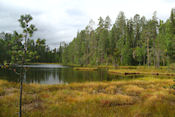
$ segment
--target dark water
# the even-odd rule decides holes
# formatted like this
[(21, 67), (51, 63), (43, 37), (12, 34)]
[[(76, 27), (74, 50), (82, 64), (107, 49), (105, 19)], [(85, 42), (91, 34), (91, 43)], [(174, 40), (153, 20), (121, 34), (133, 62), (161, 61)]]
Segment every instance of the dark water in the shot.
[[(26, 79), (23, 81), (26, 83), (30, 83), (49, 84), (59, 84), (66, 83), (79, 82), (98, 81), (104, 81), (121, 80), (134, 79), (138, 78), (142, 78), (145, 77), (141, 75), (127, 76), (114, 75), (108, 74), (106, 69), (99, 69), (96, 71), (79, 71), (73, 70), (73, 68), (72, 67), (64, 66), (53, 64), (41, 64), (39, 65), (28, 65), (26, 66), (30, 68), (27, 71), (26, 75)], [(0, 79), (2, 79), (14, 82), (18, 82), (19, 80), (19, 76), (14, 73), (13, 71), (1, 70), (0, 71)]]

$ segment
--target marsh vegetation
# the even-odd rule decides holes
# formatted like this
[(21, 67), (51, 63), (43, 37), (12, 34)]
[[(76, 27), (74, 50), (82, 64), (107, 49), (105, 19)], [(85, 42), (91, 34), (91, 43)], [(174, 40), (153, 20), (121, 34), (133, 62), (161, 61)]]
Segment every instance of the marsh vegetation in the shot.
[[(147, 116), (152, 117), (174, 117), (175, 113), (175, 89), (168, 88), (174, 83), (172, 79), (155, 79), (151, 78), (144, 78), (137, 80), (102, 82), (73, 83), (66, 85), (65, 84), (59, 85), (50, 85), (28, 84), (24, 84), (23, 99), (23, 115), (27, 117), (28, 116), (36, 117), (40, 116), (47, 117), (47, 116), (58, 117), (80, 116), (87, 117), (98, 117), (96, 116), (105, 117), (143, 117)], [(19, 88), (19, 84), (17, 83), (4, 81), (0, 80), (0, 116), (5, 117), (17, 117), (18, 108)]]

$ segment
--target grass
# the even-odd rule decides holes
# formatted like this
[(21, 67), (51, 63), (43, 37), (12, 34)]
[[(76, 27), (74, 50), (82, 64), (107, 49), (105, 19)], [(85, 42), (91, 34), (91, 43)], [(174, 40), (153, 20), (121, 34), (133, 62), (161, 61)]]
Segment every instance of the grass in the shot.
[(136, 96), (140, 94), (144, 91), (144, 88), (134, 85), (129, 85), (124, 87), (124, 91), (125, 91), (127, 95)]
[(98, 69), (99, 68), (91, 67), (75, 67), (72, 69), (76, 70), (85, 71), (94, 71)]
[(166, 68), (168, 67), (163, 67), (159, 69), (156, 69), (152, 67), (153, 68), (146, 68), (142, 66), (139, 67), (135, 68), (137, 69), (109, 69), (108, 71), (109, 73), (118, 74), (130, 75), (135, 74), (151, 75), (160, 75), (171, 76), (175, 76), (175, 72), (173, 70)]
[(34, 64), (38, 65), (39, 64), (56, 64), (61, 65), (61, 63), (44, 63), (40, 62), (36, 62), (34, 63), (28, 63), (29, 65)]
[[(168, 88), (173, 84), (173, 80), (167, 79), (154, 79), (150, 78), (144, 79), (145, 78), (137, 80), (121, 81), (101, 82), (79, 83), (66, 84), (58, 85), (50, 85), (28, 84), (24, 84), (23, 97), (23, 116), (26, 117), (74, 117), (175, 117), (175, 90)], [(6, 81), (0, 80), (0, 117), (18, 117), (19, 99), (19, 83), (8, 82)]]
[[(117, 66), (116, 69), (149, 69), (147, 68), (151, 69), (155, 69), (155, 66), (148, 66), (150, 67), (146, 66)], [(102, 68), (115, 69), (115, 66), (113, 65), (99, 65), (98, 68)], [(167, 66), (160, 66), (159, 70), (160, 69), (166, 69), (169, 67)]]

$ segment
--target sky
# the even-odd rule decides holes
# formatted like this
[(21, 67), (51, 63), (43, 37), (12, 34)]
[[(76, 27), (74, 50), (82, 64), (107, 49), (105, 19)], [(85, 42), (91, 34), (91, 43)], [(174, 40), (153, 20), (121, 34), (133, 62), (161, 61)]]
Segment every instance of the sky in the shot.
[(93, 19), (97, 25), (98, 23), (98, 19), (101, 15), (104, 20), (106, 16), (109, 16), (114, 23), (117, 17), (119, 12), (122, 11), (125, 13), (126, 18), (130, 19), (132, 17), (136, 14), (140, 14), (140, 16), (144, 16), (149, 20), (152, 16), (154, 11), (157, 11), (157, 17), (165, 21), (169, 18), (171, 9), (175, 7), (175, 0), (0, 0), (0, 32), (12, 32), (15, 30), (21, 33), (21, 28), (20, 28), (18, 20), (21, 14), (30, 14), (33, 18), (32, 23), (39, 29), (35, 33), (33, 38), (35, 39), (39, 38), (46, 39), (46, 43), (52, 48), (58, 48), (60, 42), (64, 41), (68, 43), (72, 41), (74, 37), (76, 37), (77, 32), (85, 28), (88, 24), (91, 19)]

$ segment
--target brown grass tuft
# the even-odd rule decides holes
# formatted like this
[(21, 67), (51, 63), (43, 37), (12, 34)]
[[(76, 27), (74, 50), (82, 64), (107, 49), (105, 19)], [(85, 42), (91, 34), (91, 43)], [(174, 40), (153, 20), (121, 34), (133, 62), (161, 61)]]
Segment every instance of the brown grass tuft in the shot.
[(133, 102), (135, 102), (133, 98), (129, 96), (120, 94), (117, 94), (117, 95), (109, 97), (106, 97), (106, 99), (102, 99), (101, 102), (102, 106), (112, 106), (127, 105), (131, 105), (135, 103)]
[(135, 85), (130, 85), (122, 87), (124, 88), (124, 92), (129, 95), (133, 96), (137, 96), (141, 94), (144, 90), (144, 89)]

